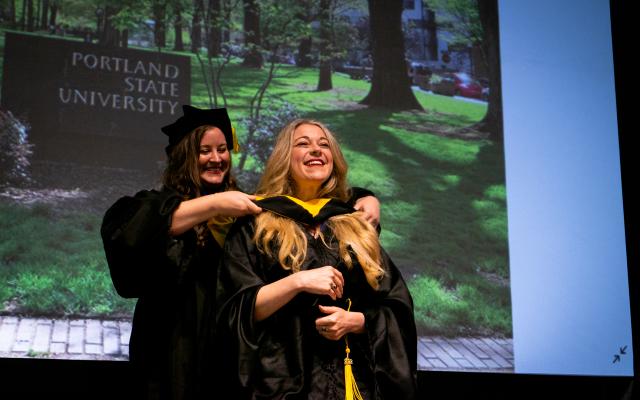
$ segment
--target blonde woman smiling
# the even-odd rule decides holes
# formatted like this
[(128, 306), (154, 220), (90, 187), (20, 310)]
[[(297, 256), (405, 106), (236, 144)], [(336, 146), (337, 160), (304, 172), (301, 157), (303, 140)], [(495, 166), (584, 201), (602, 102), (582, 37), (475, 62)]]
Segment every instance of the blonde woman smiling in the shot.
[(346, 203), (352, 194), (347, 184), (347, 164), (334, 136), (322, 123), (310, 120), (296, 120), (287, 125), (280, 133), (257, 190), (258, 204), (263, 210), (261, 215), (241, 218), (229, 232), (219, 276), (221, 291), (218, 301), (219, 340), (223, 344), (226, 363), (223, 382), (232, 386), (239, 398), (336, 399), (359, 395), (367, 399), (410, 399), (416, 396), (416, 337), (412, 299), (398, 270), (380, 246), (376, 230), (357, 212)]

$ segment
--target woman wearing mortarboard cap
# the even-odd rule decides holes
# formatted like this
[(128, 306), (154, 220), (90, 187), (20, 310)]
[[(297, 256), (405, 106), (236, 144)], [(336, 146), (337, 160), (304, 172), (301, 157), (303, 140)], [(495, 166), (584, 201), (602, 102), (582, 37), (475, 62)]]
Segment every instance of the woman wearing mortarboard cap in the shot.
[[(216, 294), (217, 269), (227, 231), (236, 217), (260, 213), (262, 209), (254, 203), (255, 197), (239, 191), (231, 174), (231, 150), (238, 152), (238, 143), (226, 109), (199, 109), (185, 104), (182, 117), (161, 130), (170, 138), (166, 151), (168, 158), (160, 190), (143, 190), (135, 195), (121, 198), (106, 212), (101, 231), (104, 246), (114, 286), (121, 297), (138, 298), (134, 315), (129, 349), (130, 359), (139, 375), (141, 396), (162, 399), (184, 399), (204, 397), (215, 380), (208, 372), (217, 359), (211, 353), (210, 341), (213, 337), (213, 300)], [(372, 220), (377, 220), (379, 213), (378, 202), (366, 191), (361, 189), (357, 206), (368, 210)]]
[(347, 164), (334, 136), (322, 123), (311, 120), (296, 120), (287, 125), (279, 134), (257, 189), (257, 203), (263, 210), (260, 215), (240, 218), (228, 233), (219, 274), (219, 292), (217, 301), (218, 337), (226, 364), (219, 374), (226, 377), (221, 382), (234, 399), (296, 399), (313, 400), (416, 399), (416, 330), (413, 312), (413, 301), (401, 274), (380, 246), (376, 230), (349, 204), (350, 190), (347, 184)]

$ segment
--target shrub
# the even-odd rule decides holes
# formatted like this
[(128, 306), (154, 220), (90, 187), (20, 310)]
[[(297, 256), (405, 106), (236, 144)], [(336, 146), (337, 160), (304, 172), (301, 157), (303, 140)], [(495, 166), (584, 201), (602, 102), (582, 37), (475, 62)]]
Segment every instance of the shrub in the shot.
[(30, 182), (29, 165), (30, 167), (30, 157), (32, 153), (32, 146), (28, 141), (28, 131), (29, 127), (14, 117), (10, 111), (6, 111), (0, 110), (0, 187), (5, 186), (20, 186)]

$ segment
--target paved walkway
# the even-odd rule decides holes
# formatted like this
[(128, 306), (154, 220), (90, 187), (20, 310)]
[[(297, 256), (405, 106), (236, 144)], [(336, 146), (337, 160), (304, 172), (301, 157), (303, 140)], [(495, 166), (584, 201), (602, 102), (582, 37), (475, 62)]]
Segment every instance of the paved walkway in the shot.
[[(131, 330), (131, 321), (106, 321), (90, 319), (63, 319), (23, 318), (12, 316), (0, 316), (0, 357), (22, 357), (64, 359), (85, 359), (128, 360), (128, 346)], [(513, 372), (512, 339), (478, 338), (472, 337), (466, 338), (420, 337), (418, 345), (418, 369), (423, 370), (452, 371), (472, 371)]]
[(61, 319), (21, 318), (13, 316), (0, 316), (0, 357), (22, 357), (64, 359), (87, 359), (128, 360), (128, 346), (131, 329), (131, 321), (107, 321), (88, 319)]

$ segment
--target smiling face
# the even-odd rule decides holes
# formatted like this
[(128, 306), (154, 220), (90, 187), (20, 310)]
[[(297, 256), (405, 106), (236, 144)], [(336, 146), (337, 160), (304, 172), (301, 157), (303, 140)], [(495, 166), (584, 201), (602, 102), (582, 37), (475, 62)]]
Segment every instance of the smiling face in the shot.
[(198, 163), (202, 186), (210, 185), (214, 186), (222, 184), (226, 175), (229, 171), (230, 165), (230, 155), (223, 132), (218, 128), (214, 127), (205, 131), (200, 142)]
[(314, 198), (321, 185), (330, 177), (333, 170), (333, 157), (327, 137), (323, 130), (318, 126), (310, 124), (303, 124), (294, 129), (290, 167), (290, 175), (296, 185), (297, 197), (306, 200)]

